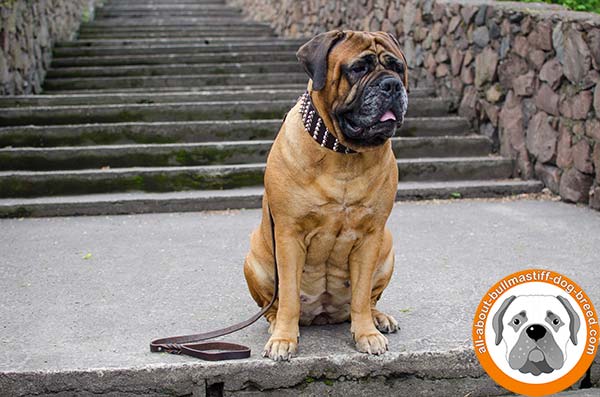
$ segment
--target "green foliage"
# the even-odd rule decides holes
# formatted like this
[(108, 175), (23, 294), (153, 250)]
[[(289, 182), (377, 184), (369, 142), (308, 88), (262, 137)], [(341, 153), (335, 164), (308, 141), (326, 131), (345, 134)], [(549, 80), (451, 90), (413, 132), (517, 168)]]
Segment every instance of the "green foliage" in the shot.
[(90, 17), (91, 17), (89, 9), (85, 9), (83, 12), (82, 17), (82, 22), (86, 23), (90, 21)]
[(0, 0), (0, 9), (3, 8), (7, 8), (12, 7), (14, 3), (16, 3), (17, 0)]
[(531, 3), (536, 2), (543, 2), (551, 4), (559, 4), (576, 11), (580, 11), (593, 12), (600, 13), (600, 0), (515, 0), (518, 1)]
[(333, 386), (334, 384), (334, 380), (332, 379), (324, 378), (316, 379), (310, 376), (305, 378), (305, 382), (308, 384), (314, 383), (316, 381), (322, 381), (325, 385), (329, 386)]

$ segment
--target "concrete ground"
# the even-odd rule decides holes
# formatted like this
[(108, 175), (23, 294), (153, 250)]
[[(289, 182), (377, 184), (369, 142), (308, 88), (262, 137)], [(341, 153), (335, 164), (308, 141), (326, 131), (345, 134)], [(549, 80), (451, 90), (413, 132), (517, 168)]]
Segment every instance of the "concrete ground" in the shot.
[[(389, 221), (396, 247), (396, 272), (380, 303), (380, 308), (398, 318), (402, 331), (389, 337), (391, 351), (380, 357), (369, 357), (354, 352), (348, 324), (302, 328), (299, 356), (288, 363), (273, 363), (259, 356), (268, 337), (266, 321), (261, 320), (252, 327), (222, 339), (251, 345), (252, 357), (247, 360), (219, 363), (206, 363), (190, 357), (149, 353), (148, 343), (152, 338), (205, 331), (234, 323), (258, 311), (246, 288), (241, 267), (249, 245), (249, 234), (259, 221), (259, 209), (224, 212), (153, 214), (127, 216), (0, 219), (0, 390), (10, 395), (47, 394), (63, 395), (104, 393), (109, 395), (158, 394), (212, 395), (221, 388), (226, 394), (244, 390), (248, 396), (257, 391), (284, 388), (289, 392), (317, 393), (338, 381), (338, 393), (352, 394), (364, 386), (364, 380), (384, 380), (377, 387), (392, 387), (396, 390), (418, 390), (421, 395), (487, 395), (504, 393), (481, 370), (471, 349), (471, 324), (477, 304), (489, 287), (501, 277), (526, 268), (548, 268), (562, 273), (577, 281), (600, 306), (600, 214), (587, 208), (553, 201), (523, 200), (464, 200), (436, 202), (397, 203)], [(596, 363), (592, 380), (598, 388), (599, 377)]]

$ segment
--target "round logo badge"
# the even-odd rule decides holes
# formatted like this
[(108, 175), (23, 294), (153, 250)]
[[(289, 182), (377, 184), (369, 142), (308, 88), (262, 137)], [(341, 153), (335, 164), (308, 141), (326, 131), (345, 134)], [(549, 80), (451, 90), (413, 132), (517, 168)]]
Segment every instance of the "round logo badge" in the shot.
[(585, 373), (592, 363), (598, 350), (599, 332), (598, 317), (589, 296), (574, 282), (562, 274), (548, 270), (530, 269), (511, 274), (493, 285), (480, 302), (475, 315), (472, 334), (475, 352), (483, 368), (496, 383), (513, 392), (530, 396), (544, 396), (562, 391), (576, 383)]

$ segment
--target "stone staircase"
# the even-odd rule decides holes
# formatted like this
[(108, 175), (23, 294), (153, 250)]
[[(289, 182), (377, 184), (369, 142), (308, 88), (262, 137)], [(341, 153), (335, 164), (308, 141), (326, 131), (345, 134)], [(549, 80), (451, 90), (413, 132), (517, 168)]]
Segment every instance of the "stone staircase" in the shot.
[[(44, 86), (44, 95), (0, 97), (0, 217), (87, 215), (206, 210), (259, 207), (265, 159), (282, 118), (303, 91), (308, 79), (295, 59), (295, 51), (305, 40), (276, 38), (268, 26), (243, 19), (240, 11), (218, 0), (112, 0), (97, 10), (95, 21), (82, 26), (78, 40), (57, 44)], [(392, 141), (400, 173), (398, 200), (502, 196), (542, 190), (540, 182), (511, 179), (513, 161), (493, 154), (490, 139), (473, 133), (466, 120), (453, 114), (450, 101), (433, 97), (431, 89), (412, 89), (406, 123)]]

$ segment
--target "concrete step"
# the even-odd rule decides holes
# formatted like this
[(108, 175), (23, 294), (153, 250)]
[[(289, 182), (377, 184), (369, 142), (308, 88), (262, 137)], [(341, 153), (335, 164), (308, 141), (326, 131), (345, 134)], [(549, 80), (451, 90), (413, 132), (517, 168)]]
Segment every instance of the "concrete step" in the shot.
[(167, 19), (168, 18), (205, 18), (209, 16), (223, 18), (241, 17), (242, 15), (240, 11), (236, 9), (228, 8), (182, 9), (166, 9), (154, 10), (148, 9), (144, 10), (134, 9), (123, 9), (112, 10), (99, 8), (95, 13), (95, 17), (99, 20), (105, 21), (114, 18), (124, 19), (126, 18), (134, 21), (142, 18), (146, 19), (155, 18)]
[(403, 182), (432, 181), (469, 180), (488, 179), (502, 179), (511, 177), (513, 170), (513, 161), (509, 159), (491, 155), (480, 157), (423, 157), (412, 159), (398, 159), (399, 176), (399, 180)]
[(129, 32), (124, 31), (90, 32), (79, 32), (78, 38), (81, 40), (109, 40), (145, 38), (174, 38), (178, 39), (185, 38), (202, 38), (210, 40), (216, 38), (239, 37), (242, 35), (249, 38), (271, 38), (276, 36), (270, 29), (250, 30), (243, 30), (193, 29), (186, 29), (184, 30), (176, 30), (172, 31), (166, 30), (133, 31)]
[(148, 93), (144, 92), (124, 93), (89, 94), (50, 95), (0, 96), (0, 107), (51, 106), (73, 106), (83, 104), (89, 105), (110, 104), (160, 103), (223, 101), (229, 101), (236, 100), (240, 101), (257, 100), (267, 97), (276, 100), (296, 100), (303, 91), (303, 86), (298, 85), (293, 89), (277, 89), (235, 90), (214, 90), (206, 89), (199, 91), (159, 92)]
[(164, 36), (167, 37), (226, 37), (243, 35), (247, 37), (264, 37), (264, 35), (276, 37), (272, 29), (267, 25), (245, 26), (244, 27), (230, 26), (222, 27), (218, 26), (200, 26), (186, 27), (186, 29), (177, 28), (176, 26), (134, 27), (123, 26), (106, 29), (93, 28), (84, 26), (79, 30), (78, 35), (79, 39), (111, 39), (112, 36), (127, 38), (148, 38)]
[(297, 43), (299, 47), (305, 40), (282, 39), (277, 37), (266, 37), (246, 36), (240, 31), (238, 35), (210, 37), (209, 35), (190, 37), (147, 38), (103, 39), (85, 40), (81, 39), (73, 41), (60, 42), (55, 45), (55, 48), (93, 48), (132, 47), (146, 47), (172, 45), (221, 45), (251, 43)]
[[(70, 41), (60, 42), (55, 45), (56, 48), (96, 48), (124, 46), (132, 46), (137, 47), (163, 45), (179, 45), (186, 44), (190, 45), (199, 44), (230, 44), (250, 42), (272, 42), (281, 41), (282, 39), (275, 36), (247, 36), (243, 31), (239, 31), (236, 35), (230, 34), (227, 36), (211, 36), (210, 31), (200, 36), (186, 37), (174, 37), (172, 36), (164, 38), (156, 37), (145, 37), (133, 38), (129, 37), (116, 39), (112, 38), (88, 39), (79, 38), (78, 40)], [(289, 41), (289, 39), (284, 40)]]
[(224, 2), (220, 4), (216, 3), (188, 2), (173, 2), (165, 1), (161, 3), (151, 2), (129, 3), (124, 3), (118, 1), (114, 2), (107, 2), (97, 7), (97, 10), (107, 11), (128, 10), (163, 10), (168, 11), (168, 10), (191, 9), (202, 10), (203, 8), (210, 9), (239, 9)]
[(104, 11), (109, 10), (168, 10), (189, 9), (196, 9), (200, 10), (204, 8), (211, 9), (240, 9), (236, 7), (229, 5), (224, 1), (220, 3), (216, 2), (203, 2), (199, 1), (193, 2), (163, 1), (164, 2), (147, 1), (136, 3), (128, 3), (117, 1), (113, 1), (111, 2), (106, 2), (96, 8), (100, 10)]
[[(265, 162), (273, 142), (269, 140), (255, 140), (253, 141), (241, 141), (169, 144), (140, 144), (97, 146), (79, 146), (44, 148), (0, 148), (0, 170), (64, 170), (109, 167), (113, 168), (150, 166), (155, 167), (209, 165), (254, 163)], [(491, 142), (488, 138), (477, 135), (458, 137), (450, 137), (392, 138), (393, 149), (397, 158), (403, 159), (425, 157), (451, 157), (486, 156), (491, 150)]]
[(66, 47), (54, 49), (53, 54), (56, 58), (65, 57), (98, 56), (119, 55), (126, 56), (131, 55), (193, 53), (213, 53), (250, 52), (254, 51), (261, 52), (266, 52), (297, 51), (300, 46), (304, 41), (295, 41), (275, 39), (270, 39), (253, 42), (245, 42), (222, 44), (206, 44), (202, 42), (196, 44), (166, 45), (129, 46), (99, 47), (88, 48), (90, 47)]
[[(175, 143), (273, 139), (281, 125), (281, 119), (269, 120), (218, 120), (183, 122), (140, 122), (38, 126), (21, 126), (0, 128), (0, 147), (42, 147), (144, 143)], [(419, 118), (407, 118), (402, 127), (397, 133), (398, 136), (412, 137), (465, 135), (471, 131), (470, 125), (463, 117), (449, 117)]]
[(108, 0), (103, 3), (103, 6), (130, 6), (137, 5), (162, 5), (166, 6), (171, 5), (196, 4), (217, 4), (226, 5), (228, 1), (224, 0)]
[(196, 85), (164, 87), (132, 88), (113, 88), (89, 90), (60, 90), (48, 91), (44, 94), (39, 94), (40, 96), (51, 97), (57, 97), (69, 95), (82, 95), (101, 96), (117, 94), (117, 95), (138, 94), (145, 94), (149, 95), (175, 93), (199, 93), (208, 91), (216, 93), (222, 91), (231, 91), (242, 92), (260, 90), (287, 89), (293, 89), (302, 92), (307, 88), (307, 81), (300, 83), (294, 83), (278, 84), (275, 89), (274, 86), (269, 84), (237, 85)]
[[(263, 192), (263, 187), (246, 187), (223, 190), (209, 190), (157, 193), (138, 192), (130, 193), (88, 194), (76, 196), (51, 196), (35, 198), (0, 199), (0, 218), (72, 216), (87, 215), (115, 215), (149, 213), (204, 211), (251, 208), (260, 208)], [(523, 194), (540, 192), (544, 185), (538, 181), (526, 181), (515, 179), (506, 179), (502, 180), (466, 180), (439, 182), (399, 182), (396, 201), (408, 201), (438, 199), (479, 198), (504, 197)]]
[(117, 2), (103, 5), (95, 10), (105, 12), (114, 12), (116, 11), (121, 12), (144, 11), (164, 11), (166, 12), (174, 10), (195, 10), (200, 11), (205, 9), (240, 10), (239, 8), (234, 7), (224, 4), (204, 4), (196, 2), (186, 3), (174, 3), (166, 2), (162, 4), (151, 3), (125, 4)]
[[(248, 119), (267, 119), (280, 118), (295, 104), (296, 100), (258, 100), (254, 101), (191, 102), (176, 103), (134, 104), (111, 105), (69, 106), (33, 107), (15, 108), (3, 108), (0, 117), (0, 126), (87, 123), (103, 123), (137, 121), (184, 121), (207, 120)], [(451, 102), (445, 99), (433, 98), (416, 98), (411, 100), (411, 105), (407, 113), (407, 117), (427, 117), (444, 116), (448, 114)]]
[(120, 0), (118, 1), (114, 1), (106, 2), (102, 5), (110, 7), (114, 6), (119, 7), (128, 7), (151, 6), (158, 6), (163, 7), (176, 6), (199, 5), (205, 5), (210, 6), (214, 5), (223, 6), (227, 6), (227, 2), (224, 0), (176, 0), (172, 1), (166, 0)]
[[(243, 101), (263, 99), (265, 94), (276, 100), (287, 99), (296, 99), (306, 88), (306, 84), (283, 84), (274, 88), (267, 86), (226, 86), (202, 87), (160, 87), (145, 89), (115, 90), (116, 92), (109, 90), (97, 93), (22, 95), (8, 95), (0, 97), (0, 108), (32, 106), (72, 106), (84, 103), (85, 105), (140, 103), (205, 102), (241, 100)], [(430, 96), (430, 90), (412, 90), (411, 97), (423, 97)]]
[[(600, 226), (590, 209), (555, 202), (526, 199), (509, 202), (465, 200), (439, 203), (402, 203), (394, 207), (388, 222), (396, 253), (396, 269), (377, 307), (399, 320), (402, 330), (389, 336), (389, 353), (375, 357), (355, 352), (349, 324), (302, 327), (298, 355), (288, 363), (274, 363), (259, 356), (269, 336), (265, 320), (224, 339), (250, 345), (253, 354), (247, 360), (208, 362), (185, 356), (148, 353), (147, 341), (160, 336), (207, 331), (245, 319), (257, 311), (244, 280), (242, 265), (249, 247), (248, 236), (260, 221), (260, 210), (226, 212), (140, 215), (134, 216), (4, 220), (0, 224), (3, 267), (0, 282), (0, 316), (4, 319), (0, 334), (4, 349), (0, 370), (4, 395), (13, 397), (36, 396), (213, 396), (223, 389), (226, 396), (473, 396), (511, 395), (493, 382), (478, 364), (471, 345), (472, 318), (477, 305), (491, 284), (528, 264), (544, 268), (544, 263), (552, 263), (552, 270), (574, 277), (595, 303), (600, 300), (599, 250), (589, 249), (600, 245)], [(569, 392), (564, 397), (597, 397), (598, 388)], [(561, 225), (561, 234), (547, 227), (549, 219)], [(591, 384), (599, 387), (597, 374)]]
[(211, 74), (219, 74), (260, 73), (264, 74), (271, 73), (303, 73), (302, 67), (297, 61), (285, 62), (266, 62), (215, 64), (182, 64), (131, 66), (113, 66), (109, 68), (104, 66), (92, 67), (75, 67), (52, 69), (48, 70), (46, 79), (61, 78), (100, 77), (145, 76), (177, 76)]
[[(122, 14), (141, 12), (162, 12), (167, 13), (177, 11), (195, 11), (200, 12), (204, 10), (216, 10), (241, 12), (242, 8), (232, 6), (225, 4), (221, 4), (183, 3), (164, 4), (149, 3), (145, 4), (141, 3), (137, 4), (129, 4), (113, 3), (111, 4), (104, 4), (96, 8), (96, 11), (103, 15), (107, 13)], [(97, 12), (96, 15), (100, 15)]]
[(226, 0), (110, 0), (102, 4), (105, 6), (120, 6), (124, 7), (129, 6), (137, 6), (141, 5), (148, 6), (154, 5), (159, 6), (165, 6), (196, 5), (208, 5), (215, 4), (223, 6), (227, 4)]
[[(88, 24), (83, 24), (78, 32), (85, 35), (90, 34), (100, 35), (121, 34), (130, 34), (135, 35), (137, 34), (148, 33), (172, 34), (176, 35), (184, 32), (182, 29), (175, 26), (164, 25), (146, 26), (130, 26), (126, 25), (111, 27), (109, 30), (102, 27), (95, 27)], [(267, 24), (258, 24), (250, 25), (246, 24), (242, 26), (221, 26), (217, 25), (203, 26), (194, 26), (186, 27), (185, 32), (207, 34), (214, 33), (233, 33), (237, 34), (245, 32), (251, 35), (256, 32), (273, 34), (272, 28)]]
[(69, 78), (47, 79), (44, 84), (44, 92), (72, 90), (99, 90), (133, 88), (180, 87), (185, 86), (208, 87), (214, 85), (262, 85), (269, 84), (273, 86), (292, 83), (296, 84), (307, 83), (307, 77), (305, 73), (242, 73), (238, 74), (211, 74), (176, 76), (146, 76), (91, 78)]
[[(210, 88), (197, 91), (186, 90), (171, 92), (149, 92), (119, 93), (93, 94), (47, 95), (0, 96), (0, 108), (11, 107), (40, 106), (73, 106), (83, 104), (89, 105), (110, 104), (161, 103), (230, 101), (235, 100), (239, 101), (260, 100), (267, 97), (273, 100), (296, 100), (304, 90), (304, 85), (296, 85), (291, 88), (257, 89), (236, 90), (234, 86), (228, 90), (211, 90)], [(429, 89), (415, 89), (410, 92), (411, 99), (429, 97), (434, 93)]]
[[(215, 86), (198, 85), (163, 87), (133, 88), (115, 88), (79, 90), (57, 90), (47, 91), (43, 96), (50, 97), (72, 95), (97, 95), (101, 96), (105, 95), (122, 94), (138, 94), (145, 93), (149, 95), (165, 93), (177, 93), (188, 92), (193, 93), (204, 92), (208, 90), (212, 92), (227, 91), (239, 91), (272, 90), (274, 86), (270, 85), (257, 84), (249, 85), (233, 85), (213, 85)], [(299, 92), (306, 90), (307, 82), (300, 83), (284, 84), (277, 84), (276, 88), (287, 89), (295, 89)]]
[(153, 26), (162, 27), (166, 26), (173, 27), (179, 26), (183, 29), (188, 27), (207, 26), (217, 26), (222, 28), (229, 26), (248, 26), (252, 27), (261, 26), (268, 26), (267, 24), (245, 20), (241, 15), (237, 17), (217, 17), (213, 18), (207, 17), (195, 17), (149, 18), (139, 18), (135, 19), (123, 18), (100, 19), (89, 23), (89, 26), (93, 28), (109, 30), (115, 27), (125, 26), (129, 27), (147, 29)]
[(72, 57), (54, 58), (52, 62), (52, 68), (69, 67), (120, 66), (135, 65), (154, 65), (178, 63), (192, 64), (215, 63), (221, 64), (247, 62), (260, 62), (266, 59), (273, 62), (277, 61), (288, 62), (298, 61), (294, 51), (269, 52), (261, 51), (256, 52), (231, 52), (196, 54), (198, 53), (181, 53), (161, 54), (101, 56)]
[[(262, 185), (265, 165), (261, 163), (253, 164), (208, 166), (150, 167), (53, 171), (0, 171), (0, 197), (6, 198), (15, 197), (31, 197), (136, 191), (161, 192), (191, 190), (222, 189)], [(476, 180), (481, 179), (501, 179), (510, 177), (513, 169), (512, 160), (492, 156), (480, 157), (433, 158), (403, 159), (397, 160), (401, 182), (422, 181)]]

